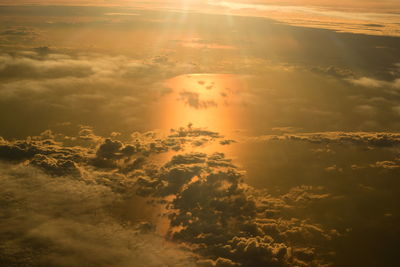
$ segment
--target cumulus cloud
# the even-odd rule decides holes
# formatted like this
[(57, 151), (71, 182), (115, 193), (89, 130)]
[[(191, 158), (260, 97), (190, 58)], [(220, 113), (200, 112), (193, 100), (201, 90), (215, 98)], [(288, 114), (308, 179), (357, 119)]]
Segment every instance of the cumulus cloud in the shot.
[[(261, 194), (253, 194), (242, 181), (244, 175), (222, 154), (214, 154), (210, 155), (195, 153), (174, 156), (155, 176), (138, 179), (139, 194), (167, 199), (167, 212), (171, 226), (169, 233), (170, 238), (177, 242), (185, 242), (195, 252), (204, 257), (209, 257), (210, 260), (198, 260), (199, 266), (263, 266), (267, 265), (282, 266), (315, 266), (327, 260), (316, 255), (311, 247), (308, 252), (307, 247), (301, 247), (305, 244), (313, 246), (322, 242), (326, 242), (332, 238), (331, 233), (304, 221), (287, 219), (280, 217), (265, 217), (265, 214), (272, 214), (270, 210), (272, 206), (279, 209), (275, 199)], [(282, 203), (280, 209), (289, 207)], [(172, 195), (172, 198), (164, 198)], [(285, 202), (282, 198), (281, 203)]]
[[(157, 221), (136, 225), (125, 221), (112, 211), (121, 209), (135, 192), (135, 186), (143, 175), (153, 175), (157, 170), (155, 166), (141, 167), (149, 155), (168, 151), (171, 147), (182, 146), (199, 138), (208, 138), (217, 139), (221, 138), (218, 133), (190, 126), (171, 131), (170, 135), (162, 138), (153, 132), (132, 134), (132, 143), (126, 143), (97, 136), (90, 127), (84, 127), (79, 133), (80, 138), (74, 139), (48, 131), (40, 135), (23, 140), (9, 141), (1, 139), (0, 151), (1, 159), (10, 163), (2, 164), (0, 201), (5, 201), (9, 204), (3, 215), (2, 239), (12, 235), (1, 246), (0, 258), (10, 266), (28, 265), (33, 266), (50, 265), (54, 266), (87, 265), (112, 266), (158, 266), (162, 265), (181, 266), (194, 266), (193, 255), (178, 248), (174, 245), (163, 241), (163, 237), (159, 236), (154, 232)], [(68, 146), (55, 138), (72, 142), (89, 142), (85, 144)], [(162, 174), (172, 181), (179, 170)], [(214, 164), (220, 163), (228, 164), (225, 160), (215, 157), (209, 160)], [(174, 192), (172, 183), (169, 189)]]
[[(326, 132), (324, 133), (289, 133), (276, 136), (267, 136), (262, 140), (248, 143), (252, 152), (249, 157), (246, 168), (250, 170), (249, 175), (248, 182), (268, 189), (277, 188), (276, 196), (287, 190), (278, 200), (273, 201), (277, 207), (268, 208), (268, 214), (279, 214), (295, 218), (301, 218), (306, 213), (308, 218), (325, 227), (330, 226), (339, 232), (338, 244), (344, 248), (335, 247), (334, 266), (349, 266), (349, 260), (355, 265), (361, 262), (365, 266), (376, 266), (375, 258), (386, 258), (389, 266), (397, 261), (395, 254), (385, 249), (375, 248), (376, 242), (383, 242), (391, 246), (395, 245), (398, 231), (398, 205), (399, 193), (398, 187), (399, 163), (398, 158), (399, 152), (398, 133), (350, 132)], [(257, 167), (257, 171), (250, 171)], [(245, 145), (241, 151), (245, 151)]]
[[(331, 260), (318, 254), (318, 244), (331, 240), (335, 235), (321, 227), (303, 219), (294, 219), (284, 210), (290, 210), (299, 203), (305, 204), (306, 192), (293, 193), (275, 198), (250, 187), (243, 182), (244, 174), (222, 153), (175, 153), (168, 161), (161, 165), (151, 163), (151, 155), (167, 152), (178, 144), (184, 149), (186, 143), (191, 147), (197, 138), (222, 139), (219, 133), (190, 126), (172, 130), (170, 135), (161, 138), (155, 132), (133, 133), (130, 143), (108, 138), (84, 138), (86, 145), (68, 146), (60, 141), (66, 137), (47, 131), (28, 140), (9, 141), (1, 139), (2, 160), (8, 162), (0, 176), (5, 201), (12, 203), (6, 222), (24, 219), (26, 224), (21, 221), (13, 221), (18, 229), (3, 228), (12, 232), (17, 231), (14, 238), (5, 243), (1, 257), (12, 266), (31, 261), (33, 265), (48, 264), (63, 266), (74, 264), (87, 265), (92, 264), (114, 266), (140, 266), (144, 261), (148, 267), (171, 263), (175, 266), (190, 266), (195, 263), (199, 266), (252, 266), (273, 264), (277, 266), (298, 266), (317, 265)], [(166, 237), (174, 244), (162, 245), (162, 238), (153, 232), (160, 226), (157, 221), (137, 225), (123, 224), (120, 216), (111, 211), (120, 209), (135, 194), (153, 200), (155, 204), (163, 206), (159, 211), (169, 220)], [(309, 192), (307, 199), (312, 202), (326, 195)], [(80, 131), (79, 136), (96, 135), (90, 128), (86, 127)], [(185, 245), (186, 252), (176, 248), (177, 244)], [(17, 257), (25, 253), (31, 257)], [(153, 256), (160, 253), (166, 256)], [(83, 141), (77, 137), (76, 142)]]
[[(121, 141), (110, 138), (106, 138), (96, 135), (91, 127), (86, 126), (82, 126), (77, 136), (66, 136), (62, 134), (56, 134), (49, 130), (44, 132), (38, 136), (29, 137), (24, 140), (16, 140), (10, 141), (0, 138), (0, 160), (16, 163), (22, 163), (35, 166), (52, 175), (59, 176), (69, 175), (78, 177), (82, 176), (87, 178), (102, 181), (101, 175), (105, 173), (99, 172), (98, 177), (87, 172), (84, 168), (94, 168), (101, 170), (117, 171), (126, 174), (141, 168), (147, 161), (150, 156), (171, 151), (180, 151), (192, 147), (196, 147), (200, 145), (205, 145), (217, 142), (223, 138), (219, 133), (189, 125), (189, 126), (176, 129), (171, 129), (170, 133), (166, 135), (157, 134), (156, 132), (132, 133), (131, 140)], [(213, 160), (218, 161), (218, 157), (214, 157)]]
[[(382, 199), (381, 192), (393, 183), (398, 173), (398, 159), (366, 158), (354, 168), (354, 162), (348, 160), (347, 165), (333, 160), (358, 146), (363, 154), (371, 153), (365, 147), (391, 151), (397, 146), (396, 135), (376, 133), (349, 133), (287, 134), (292, 137), (264, 137), (267, 143), (292, 142), (305, 145), (300, 157), (310, 161), (306, 153), (315, 154), (314, 167), (319, 167), (318, 179), (309, 184), (305, 178), (296, 174), (307, 171), (307, 176), (312, 175), (309, 168), (304, 170), (295, 165), (296, 158), (288, 158), (294, 171), (293, 178), (297, 185), (273, 194), (265, 190), (253, 188), (246, 183), (252, 179), (221, 152), (214, 153), (194, 152), (198, 140), (207, 139), (207, 144), (225, 140), (219, 133), (189, 125), (162, 135), (156, 132), (135, 133), (127, 140), (118, 140), (119, 135), (107, 138), (98, 136), (92, 128), (83, 125), (77, 137), (61, 135), (50, 131), (22, 140), (0, 140), (1, 159), (4, 163), (0, 179), (4, 184), (0, 193), (10, 205), (10, 215), (5, 222), (19, 227), (15, 237), (6, 242), (1, 257), (12, 266), (29, 260), (33, 264), (51, 264), (62, 267), (61, 262), (72, 264), (104, 264), (129, 267), (133, 258), (148, 261), (150, 266), (172, 261), (174, 266), (241, 266), (246, 267), (272, 265), (277, 266), (325, 266), (349, 256), (349, 252), (340, 251), (340, 241), (355, 245), (361, 240), (357, 236), (360, 221), (372, 214), (374, 225), (394, 222), (393, 198)], [(127, 215), (136, 205), (131, 199), (139, 196), (149, 202), (142, 207), (152, 206), (161, 217), (151, 217), (148, 222), (138, 224)], [(365, 241), (356, 251), (368, 251), (370, 243)], [(371, 234), (380, 230), (374, 226), (365, 226)], [(292, 144), (289, 151), (294, 155), (299, 153)], [(375, 203), (368, 210), (363, 209), (371, 200)], [(165, 160), (153, 161), (161, 154)], [(109, 246), (113, 247), (106, 254), (103, 250)], [(396, 227), (390, 227), (385, 233), (394, 231)], [(339, 147), (350, 147), (341, 153)], [(102, 257), (92, 257), (101, 251)], [(269, 176), (270, 181), (273, 173), (266, 170)], [(390, 215), (378, 216), (382, 211)], [(17, 256), (30, 254), (31, 258)], [(186, 249), (177, 249), (178, 244)], [(354, 207), (347, 203), (357, 203)], [(356, 212), (356, 216), (346, 215)], [(166, 256), (153, 256), (160, 253)], [(21, 218), (28, 223), (22, 224)], [(331, 253), (339, 251), (337, 256)], [(175, 255), (172, 260), (169, 253)], [(292, 175), (290, 171), (283, 174)]]

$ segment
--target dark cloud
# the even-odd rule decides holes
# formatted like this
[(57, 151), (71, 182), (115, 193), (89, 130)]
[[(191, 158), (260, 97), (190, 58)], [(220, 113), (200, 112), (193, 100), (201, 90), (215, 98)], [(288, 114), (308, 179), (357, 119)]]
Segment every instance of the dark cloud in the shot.
[[(331, 239), (331, 234), (314, 225), (299, 221), (281, 218), (267, 218), (264, 214), (271, 214), (270, 207), (274, 205), (275, 200), (266, 196), (256, 196), (246, 189), (246, 185), (242, 181), (242, 175), (223, 154), (214, 154), (210, 155), (194, 153), (174, 156), (155, 176), (139, 179), (138, 183), (139, 189), (138, 193), (155, 197), (175, 196), (167, 202), (168, 214), (171, 226), (169, 234), (170, 238), (177, 242), (183, 242), (191, 245), (192, 250), (205, 257), (210, 257), (211, 261), (199, 260), (199, 266), (264, 266), (268, 265), (277, 266), (316, 266), (324, 260), (317, 256), (313, 249), (301, 248), (302, 244), (319, 244)], [(294, 255), (291, 250), (297, 251)], [(283, 205), (280, 209), (287, 206)]]
[(21, 36), (32, 35), (32, 30), (28, 28), (24, 27), (16, 27), (14, 28), (10, 28), (5, 30), (1, 32), (0, 31), (0, 35), (16, 35)]
[(260, 137), (255, 138), (255, 139), (268, 141), (277, 140), (305, 141), (306, 142), (321, 144), (328, 144), (333, 143), (346, 145), (358, 145), (362, 146), (383, 147), (387, 147), (398, 146), (400, 143), (400, 134), (396, 133), (384, 132), (323, 132), (319, 133), (303, 133), (293, 134), (275, 135), (271, 135)]
[[(339, 157), (349, 149), (355, 147), (342, 144), (357, 144), (361, 153), (372, 153), (371, 146), (376, 150), (393, 151), (393, 145), (381, 144), (382, 135), (374, 133), (356, 133), (291, 134), (297, 138), (267, 138), (271, 143), (288, 142), (302, 144), (307, 149), (299, 154), (305, 161), (309, 152), (319, 160), (308, 160), (321, 169), (311, 184), (296, 174), (303, 171), (292, 162), (294, 184), (277, 194), (272, 195), (265, 190), (256, 189), (245, 183), (252, 180), (222, 153), (185, 152), (196, 146), (196, 140), (206, 138), (210, 144), (223, 138), (219, 133), (190, 126), (171, 130), (171, 134), (162, 136), (154, 132), (134, 133), (131, 140), (98, 137), (90, 127), (82, 126), (77, 138), (48, 131), (25, 140), (1, 141), (2, 160), (7, 162), (0, 177), (3, 182), (4, 200), (16, 205), (20, 205), (18, 210), (30, 217), (24, 225), (18, 218), (26, 218), (13, 212), (5, 222), (18, 226), (18, 233), (28, 233), (29, 241), (17, 233), (5, 243), (1, 258), (11, 266), (30, 260), (31, 266), (47, 264), (62, 266), (59, 262), (71, 264), (103, 264), (122, 266), (130, 264), (131, 257), (147, 260), (155, 266), (169, 257), (154, 257), (141, 251), (140, 257), (135, 254), (150, 245), (163, 253), (167, 248), (184, 257), (175, 260), (189, 265), (196, 261), (198, 266), (325, 266), (349, 257), (351, 253), (371, 253), (373, 239), (360, 245), (362, 239), (358, 234), (361, 228), (373, 235), (381, 232), (385, 236), (396, 233), (396, 201), (392, 198), (382, 198), (382, 192), (394, 187), (399, 169), (395, 150), (393, 160), (345, 161), (347, 165), (332, 160), (332, 156)], [(128, 215), (113, 211), (122, 210), (136, 194), (150, 201), (168, 223), (155, 219), (126, 228), (120, 221)], [(178, 244), (186, 246), (187, 251), (157, 246), (162, 237), (156, 235), (162, 228), (172, 247)], [(100, 251), (109, 246), (114, 248), (107, 253), (103, 252), (101, 257), (91, 257), (91, 251)], [(166, 161), (156, 163), (153, 159), (167, 152), (172, 156)], [(358, 244), (358, 248), (346, 252), (339, 248), (348, 241), (347, 249)], [(107, 236), (102, 231), (116, 232), (115, 239)], [(376, 251), (377, 255), (391, 257), (390, 252)], [(139, 242), (140, 245), (127, 249), (129, 242)], [(386, 134), (383, 139), (397, 139), (394, 134)], [(290, 145), (290, 154), (296, 155), (296, 146)], [(98, 224), (107, 220), (107, 227), (99, 229)], [(273, 179), (273, 172), (266, 170), (269, 180)], [(363, 220), (374, 224), (360, 227)], [(384, 232), (379, 228), (383, 225), (391, 226)], [(186, 263), (189, 251), (192, 262)], [(324, 170), (334, 167), (338, 172)], [(29, 259), (17, 255), (31, 255)], [(108, 257), (115, 259), (111, 264)], [(348, 149), (341, 152), (340, 147)], [(29, 207), (22, 203), (31, 203)]]
[[(198, 162), (206, 158), (206, 154), (200, 154), (192, 159), (178, 156), (167, 165), (172, 167), (167, 171), (151, 165), (143, 167), (149, 155), (168, 151), (174, 141), (181, 145), (203, 137), (219, 138), (219, 134), (190, 126), (173, 131), (170, 137), (160, 138), (154, 133), (134, 134), (132, 144), (96, 136), (91, 128), (85, 127), (79, 132), (79, 136), (95, 136), (95, 138), (83, 138), (87, 146), (67, 146), (60, 141), (54, 140), (66, 138), (49, 131), (26, 140), (8, 141), (1, 139), (2, 160), (23, 165), (3, 165), (0, 180), (3, 190), (0, 194), (0, 201), (11, 204), (4, 212), (4, 226), (12, 223), (15, 227), (2, 227), (2, 240), (8, 239), (1, 247), (0, 259), (9, 266), (19, 266), (23, 265), (36, 266), (50, 265), (54, 266), (87, 265), (112, 266), (158, 266), (162, 265), (185, 266), (194, 266), (192, 256), (172, 245), (164, 245), (161, 237), (154, 233), (155, 225), (149, 222), (141, 223), (136, 226), (113, 215), (113, 210), (117, 210), (124, 206), (124, 202), (135, 192), (135, 185), (140, 184), (142, 173), (153, 176), (157, 172), (170, 184), (163, 188), (163, 195), (174, 194), (181, 184), (175, 180), (193, 176), (178, 168), (182, 162)], [(213, 158), (214, 165), (223, 159)], [(103, 164), (93, 164), (101, 159)], [(66, 141), (71, 142), (70, 136)], [(77, 143), (82, 139), (76, 138)], [(45, 172), (38, 171), (37, 167)]]
[(355, 75), (350, 69), (342, 68), (334, 66), (330, 66), (325, 68), (317, 67), (311, 68), (311, 71), (324, 74), (337, 78), (350, 78), (355, 76)]
[[(163, 136), (154, 132), (136, 133), (132, 134), (132, 139), (124, 142), (110, 138), (104, 138), (95, 134), (92, 128), (87, 126), (81, 126), (77, 136), (67, 136), (60, 134), (55, 134), (49, 130), (44, 131), (40, 136), (36, 136), (30, 137), (25, 140), (20, 140), (8, 141), (2, 138), (0, 140), (0, 160), (9, 161), (18, 163), (23, 162), (34, 165), (53, 175), (59, 176), (80, 174), (78, 165), (87, 165), (102, 169), (116, 169), (121, 172), (126, 173), (133, 171), (141, 167), (149, 156), (170, 151), (178, 151), (183, 150), (187, 147), (195, 147), (210, 144), (223, 138), (219, 133), (196, 127), (190, 126), (171, 129), (170, 134)], [(213, 157), (215, 162), (222, 161), (217, 157)]]
[[(340, 236), (332, 243), (336, 254), (333, 260), (335, 266), (347, 266), (361, 264), (365, 266), (379, 266), (378, 258), (385, 258), (388, 266), (395, 265), (397, 259), (393, 250), (380, 249), (374, 246), (382, 241), (390, 247), (395, 246), (397, 236), (399, 232), (398, 195), (399, 176), (398, 160), (399, 150), (396, 133), (343, 133), (286, 134), (295, 138), (273, 138), (266, 142), (257, 142), (253, 145), (258, 149), (250, 148), (251, 154), (250, 159), (244, 160), (248, 175), (247, 182), (259, 188), (264, 187), (275, 196), (279, 196), (280, 201), (274, 202), (277, 207), (270, 207), (267, 213), (276, 216), (287, 216), (301, 219), (305, 215), (315, 223), (323, 228), (336, 229)], [(287, 236), (299, 240), (308, 235), (304, 232), (300, 235), (290, 231)], [(241, 146), (242, 155), (246, 153), (246, 146)]]
[(365, 24), (365, 26), (370, 27), (375, 27), (379, 28), (382, 27), (386, 27), (384, 25), (378, 24)]
[(215, 132), (205, 129), (193, 127), (193, 126), (194, 125), (190, 124), (186, 127), (182, 127), (177, 129), (173, 129), (172, 128), (170, 137), (192, 137), (190, 138), (203, 136), (213, 138), (222, 138), (222, 136), (217, 132)]
[(55, 157), (57, 159), (61, 159), (66, 160), (70, 159), (74, 161), (81, 161), (87, 151), (83, 148), (77, 147), (63, 147), (61, 143), (58, 142), (53, 139), (47, 139), (45, 135), (43, 135), (36, 137), (31, 137), (26, 140), (9, 141), (3, 140), (0, 144), (0, 159), (8, 161), (14, 161), (19, 162), (31, 159), (35, 157), (36, 155), (51, 156)]
[(198, 93), (186, 91), (182, 91), (184, 92), (180, 92), (180, 98), (179, 100), (184, 102), (187, 105), (196, 109), (206, 109), (210, 107), (216, 107), (217, 105), (217, 103), (215, 101), (211, 100), (202, 100), (201, 101), (200, 96)]
[(64, 176), (68, 175), (75, 176), (80, 176), (80, 172), (78, 167), (74, 161), (70, 159), (61, 159), (63, 158), (58, 159), (39, 154), (38, 154), (33, 157), (33, 159), (29, 163), (40, 168), (46, 170), (46, 172), (52, 175), (59, 176)]
[(36, 28), (20, 26), (18, 27), (11, 26), (13, 27), (8, 27), (0, 29), (0, 40), (2, 44), (12, 44), (16, 42), (24, 43), (25, 42), (29, 42), (31, 43), (41, 38), (41, 35)]
[[(325, 196), (299, 189), (279, 198), (274, 198), (248, 186), (243, 182), (244, 174), (222, 153), (177, 153), (161, 166), (150, 163), (151, 155), (169, 151), (172, 142), (191, 145), (199, 138), (220, 139), (218, 133), (190, 126), (173, 130), (170, 135), (160, 139), (156, 133), (134, 133), (132, 143), (104, 138), (86, 139), (87, 146), (68, 146), (57, 140), (66, 138), (49, 131), (25, 141), (2, 141), (3, 147), (23, 149), (22, 157), (4, 154), (2, 158), (24, 163), (6, 168), (0, 179), (13, 185), (4, 184), (4, 191), (15, 187), (10, 202), (19, 205), (15, 198), (38, 208), (30, 209), (26, 229), (17, 223), (19, 231), (30, 233), (29, 242), (23, 238), (10, 239), (1, 257), (12, 266), (29, 259), (25, 257), (18, 258), (21, 249), (27, 250), (33, 265), (50, 264), (57, 266), (64, 264), (89, 264), (123, 266), (130, 264), (131, 259), (138, 257), (136, 253), (142, 253), (135, 263), (150, 261), (146, 266), (156, 266), (171, 256), (148, 258), (153, 253), (140, 251), (161, 238), (153, 234), (158, 222), (142, 223), (131, 229), (123, 227), (110, 211), (118, 209), (136, 193), (164, 206), (162, 213), (168, 218), (168, 239), (176, 244), (184, 244), (192, 254), (192, 260), (197, 261), (199, 266), (260, 266), (268, 265), (283, 266), (308, 266), (330, 261), (329, 257), (321, 256), (319, 244), (329, 242), (335, 235), (321, 227), (301, 219), (294, 219), (286, 210), (292, 210), (297, 205), (305, 205), (304, 199), (314, 202)], [(177, 253), (171, 261), (181, 264), (191, 264), (186, 253), (173, 248), (158, 247), (157, 243), (151, 251), (157, 250)], [(86, 126), (78, 135), (82, 136), (96, 135)], [(42, 206), (38, 194), (46, 196), (46, 205)], [(107, 227), (98, 229), (98, 225), (107, 219)], [(127, 249), (129, 242), (140, 242), (137, 246)], [(18, 215), (9, 215), (7, 221), (16, 220)], [(103, 231), (116, 233), (112, 239)], [(18, 210), (25, 212), (29, 209), (22, 205)], [(102, 251), (108, 246), (114, 247), (106, 253)], [(77, 238), (71, 237), (71, 233), (77, 233)], [(95, 251), (103, 252), (100, 258)], [(83, 205), (73, 208), (83, 200)], [(52, 248), (51, 244), (57, 244), (57, 249)], [(31, 167), (42, 169), (43, 173)], [(19, 251), (10, 250), (11, 246)]]
[(222, 145), (227, 145), (237, 142), (235, 140), (227, 139), (223, 140), (221, 140), (220, 143)]

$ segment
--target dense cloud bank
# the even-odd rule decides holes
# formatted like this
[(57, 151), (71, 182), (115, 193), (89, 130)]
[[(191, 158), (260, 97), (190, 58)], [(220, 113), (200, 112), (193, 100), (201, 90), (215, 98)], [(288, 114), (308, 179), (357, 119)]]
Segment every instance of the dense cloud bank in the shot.
[[(289, 194), (276, 198), (243, 183), (244, 174), (222, 153), (185, 152), (186, 148), (199, 146), (198, 138), (202, 140), (201, 145), (224, 140), (218, 133), (190, 126), (176, 129), (166, 136), (160, 136), (155, 133), (133, 134), (131, 141), (119, 141), (114, 138), (103, 138), (94, 134), (90, 128), (84, 127), (77, 137), (58, 135), (46, 130), (42, 135), (23, 140), (9, 141), (1, 139), (0, 152), (2, 163), (0, 198), (6, 208), (3, 212), (1, 259), (9, 266), (68, 266), (72, 265), (89, 266), (161, 266), (188, 266), (195, 263), (200, 266), (324, 266), (331, 261), (329, 242), (341, 236), (335, 229), (327, 229), (304, 218), (291, 216), (290, 212), (300, 201)], [(146, 197), (154, 207), (158, 207), (161, 217), (139, 224), (116, 211), (129, 204), (133, 209), (136, 204), (128, 201), (136, 196)], [(172, 151), (174, 156), (157, 164), (152, 157)], [(163, 224), (161, 218), (167, 218), (168, 223), (164, 237), (159, 236)], [(307, 189), (298, 188), (305, 195)]]
[[(131, 134), (131, 140), (118, 140), (118, 132), (107, 138), (96, 135), (90, 127), (82, 126), (77, 136), (66, 136), (48, 131), (25, 140), (0, 141), (0, 156), (3, 163), (1, 178), (1, 197), (5, 207), (2, 238), (6, 240), (1, 251), (2, 260), (10, 265), (35, 265), (65, 266), (69, 264), (132, 266), (131, 257), (143, 259), (150, 266), (170, 261), (169, 251), (175, 256), (173, 266), (196, 264), (200, 266), (328, 266), (347, 266), (351, 263), (362, 262), (366, 266), (376, 266), (375, 257), (366, 261), (365, 252), (385, 257), (390, 267), (394, 256), (390, 249), (374, 249), (374, 243), (379, 241), (394, 245), (398, 230), (398, 174), (399, 168), (397, 135), (392, 133), (331, 133), (297, 134), (252, 138), (257, 145), (270, 144), (264, 148), (276, 154), (276, 144), (283, 154), (288, 146), (292, 155), (290, 166), (298, 173), (304, 171), (307, 175), (300, 176), (288, 170), (285, 175), (293, 175), (294, 182), (290, 185), (291, 177), (286, 178), (279, 194), (270, 195), (267, 191), (251, 187), (243, 180), (252, 180), (222, 153), (187, 152), (211, 144), (231, 143), (218, 133), (188, 125), (164, 135), (153, 132)], [(153, 206), (160, 217), (147, 217), (142, 224), (137, 219), (136, 205)], [(309, 161), (315, 166), (296, 166), (297, 155)], [(273, 179), (273, 171), (266, 169), (263, 180)], [(351, 155), (357, 162), (343, 159), (343, 153)], [(107, 247), (112, 247), (101, 257), (94, 256)], [(136, 195), (147, 200), (147, 205), (137, 201)], [(318, 167), (320, 171), (313, 174), (308, 170)], [(147, 246), (151, 246), (155, 254), (148, 254)], [(164, 160), (154, 160), (163, 155)]]
[[(189, 125), (164, 134), (153, 132), (132, 134), (129, 140), (121, 140), (118, 133), (112, 133), (110, 137), (97, 136), (91, 127), (82, 126), (77, 136), (68, 136), (47, 131), (24, 140), (0, 140), (0, 157), (2, 164), (0, 197), (4, 207), (1, 237), (4, 241), (0, 251), (1, 260), (11, 266), (66, 266), (70, 265), (91, 266), (159, 266), (163, 264), (174, 266), (349, 266), (361, 261), (366, 266), (377, 266), (374, 259), (384, 256), (389, 267), (395, 258), (393, 252), (375, 247), (376, 242), (385, 242), (392, 247), (398, 234), (398, 173), (400, 164), (397, 155), (398, 135), (390, 133), (325, 133), (280, 135), (247, 139), (259, 147), (266, 145), (265, 150), (276, 154), (276, 145), (283, 154), (288, 146), (292, 155), (290, 166), (296, 173), (303, 172), (307, 175), (296, 175), (289, 170), (278, 175), (294, 176), (286, 178), (278, 193), (250, 186), (252, 177), (242, 171), (222, 153), (204, 153), (200, 148), (210, 145), (222, 147), (233, 142), (214, 132)], [(359, 162), (340, 161), (343, 153), (365, 153), (365, 158), (354, 156)], [(303, 157), (316, 156), (309, 159), (313, 166), (296, 165), (297, 155)], [(273, 181), (273, 169), (266, 169), (262, 179)], [(150, 208), (159, 216), (145, 215)], [(253, 154), (261, 160), (269, 157)], [(373, 255), (369, 258), (362, 256), (366, 253)], [(310, 169), (321, 169), (313, 174)], [(236, 145), (246, 144), (241, 140)]]
[(223, 154), (219, 153), (209, 155), (196, 153), (175, 156), (153, 177), (139, 179), (139, 192), (143, 195), (148, 195), (156, 197), (165, 196), (173, 196), (172, 200), (167, 202), (168, 214), (171, 226), (169, 236), (173, 240), (187, 244), (191, 249), (202, 255), (212, 259), (207, 261), (201, 261), (201, 266), (322, 266), (326, 263), (326, 248), (320, 248), (320, 244), (327, 242), (339, 235), (335, 230), (328, 231), (305, 220), (287, 217), (281, 214), (284, 210), (293, 208), (283, 199), (276, 199), (255, 191), (242, 182), (243, 176), (229, 160), (225, 159)]

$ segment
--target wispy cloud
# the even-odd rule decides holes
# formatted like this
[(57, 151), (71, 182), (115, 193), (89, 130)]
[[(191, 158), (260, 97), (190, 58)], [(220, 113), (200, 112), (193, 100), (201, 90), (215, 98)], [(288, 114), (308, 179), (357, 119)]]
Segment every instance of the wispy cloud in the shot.
[[(340, 32), (349, 32), (376, 35), (387, 35), (400, 36), (400, 28), (397, 22), (399, 21), (400, 15), (389, 9), (380, 10), (375, 8), (369, 8), (360, 4), (355, 6), (359, 8), (340, 9), (338, 5), (328, 5), (315, 1), (310, 4), (304, 3), (299, 3), (294, 1), (279, 5), (275, 3), (259, 1), (254, 3), (226, 1), (210, 2), (209, 4), (228, 9), (227, 13), (232, 12), (233, 14), (253, 16), (258, 16), (270, 18), (292, 25), (319, 28), (331, 29)], [(400, 10), (400, 4), (396, 7)]]

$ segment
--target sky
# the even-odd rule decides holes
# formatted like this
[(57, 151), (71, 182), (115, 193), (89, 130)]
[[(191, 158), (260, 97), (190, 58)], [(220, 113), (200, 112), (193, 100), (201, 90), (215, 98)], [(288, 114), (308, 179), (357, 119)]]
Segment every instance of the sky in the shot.
[(203, 267), (354, 267), (399, 266), (398, 241), (400, 237), (400, 121), (400, 5), (398, 1), (353, 0), (221, 1), (176, 0), (162, 1), (100, 1), (0, 0), (0, 190), (0, 264), (6, 266), (101, 266), (132, 267), (184, 266)]
[(344, 0), (287, 0), (283, 1), (269, 0), (232, 0), (228, 1), (214, 0), (168, 0), (164, 1), (144, 0), (140, 1), (126, 0), (68, 0), (70, 1), (60, 0), (56, 1), (52, 0), (3, 0), (4, 5), (63, 5), (74, 6), (78, 5), (135, 8), (165, 10), (174, 10), (179, 12), (184, 10), (198, 12), (224, 14), (233, 14), (241, 16), (250, 16), (271, 18), (277, 21), (293, 25), (330, 29), (337, 31), (363, 33), (375, 35), (384, 35), (399, 36), (400, 32), (400, 27), (398, 23), (400, 16), (400, 8), (397, 0), (352, 0), (348, 1)]

